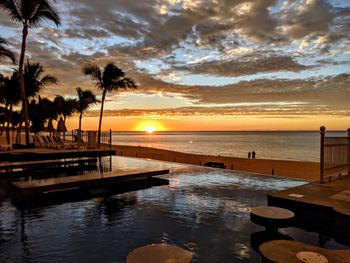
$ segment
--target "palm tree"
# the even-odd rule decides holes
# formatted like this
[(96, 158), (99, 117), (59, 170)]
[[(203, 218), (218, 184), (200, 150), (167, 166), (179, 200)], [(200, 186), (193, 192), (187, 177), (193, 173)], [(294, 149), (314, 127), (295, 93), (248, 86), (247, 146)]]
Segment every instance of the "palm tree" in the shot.
[(14, 53), (10, 51), (10, 50), (3, 46), (6, 45), (7, 45), (7, 43), (4, 39), (0, 37), (0, 58), (5, 57), (6, 57), (10, 58), (13, 64), (15, 63), (15, 57)]
[(65, 124), (67, 117), (69, 117), (73, 115), (73, 114), (76, 110), (76, 105), (77, 101), (74, 99), (69, 98), (65, 98), (59, 95), (58, 95), (54, 98), (54, 102), (58, 110), (59, 114), (62, 114), (64, 123)]
[(108, 92), (117, 91), (121, 89), (134, 89), (137, 87), (135, 83), (132, 79), (125, 77), (125, 73), (113, 63), (108, 63), (103, 70), (103, 73), (98, 66), (93, 64), (87, 65), (83, 68), (83, 73), (86, 75), (90, 75), (92, 80), (95, 84), (96, 88), (102, 90), (102, 95), (100, 115), (99, 121), (98, 134), (98, 144), (100, 144), (101, 135), (101, 131), (103, 112), (105, 97)]
[[(45, 76), (45, 71), (43, 67), (40, 63), (35, 63), (31, 64), (28, 60), (24, 66), (23, 75), (22, 77), (25, 88), (26, 99), (26, 106), (29, 102), (29, 98), (33, 98), (37, 97), (39, 92), (43, 89), (47, 87), (51, 84), (57, 84), (58, 80), (54, 76), (47, 74)], [(17, 138), (20, 139), (21, 125), (18, 130)], [(25, 114), (24, 112), (26, 108), (22, 107), (22, 115), (25, 119)], [(23, 98), (22, 101), (23, 104)], [(28, 116), (28, 111), (27, 114)]]
[(39, 96), (37, 100), (35, 99), (31, 100), (29, 104), (28, 105), (28, 111), (30, 119), (32, 123), (32, 131), (35, 132), (39, 132), (44, 130), (46, 121), (50, 121), (50, 119), (55, 119), (57, 116), (57, 112), (54, 106), (53, 102), (46, 98), (42, 98)]
[(57, 78), (51, 75), (48, 74), (44, 75), (45, 71), (43, 66), (39, 63), (33, 63), (31, 64), (28, 60), (24, 67), (23, 73), (23, 77), (27, 99), (27, 104), (29, 98), (34, 98), (38, 95), (41, 90), (46, 88), (50, 85), (53, 84), (57, 84), (58, 82)]
[(26, 41), (28, 33), (28, 29), (35, 27), (39, 25), (41, 21), (46, 19), (52, 21), (58, 26), (60, 22), (59, 16), (47, 0), (0, 0), (0, 7), (6, 11), (10, 15), (11, 19), (22, 24), (22, 41), (18, 73), (19, 71), (19, 77), (23, 112), (25, 124), (25, 132), (26, 144), (29, 145), (29, 123), (28, 118), (27, 99), (24, 81), (23, 78), (23, 72), (24, 60), (26, 48)]
[(32, 131), (35, 133), (39, 132), (44, 130), (45, 126), (45, 122), (47, 118), (47, 115), (45, 109), (47, 109), (44, 104), (48, 104), (50, 103), (46, 103), (45, 98), (43, 99), (42, 100), (40, 95), (38, 99), (32, 99), (28, 104), (28, 114), (29, 118), (32, 123)]
[(2, 83), (1, 87), (3, 103), (5, 104), (6, 118), (7, 125), (6, 134), (7, 143), (10, 144), (10, 125), (12, 122), (13, 106), (17, 105), (20, 101), (20, 95), (18, 75), (17, 72), (14, 72), (11, 77), (5, 77)]
[(81, 132), (81, 126), (83, 114), (85, 112), (89, 109), (89, 107), (98, 102), (95, 95), (92, 91), (88, 90), (83, 90), (79, 87), (77, 88), (76, 88), (78, 95), (78, 100), (76, 105), (76, 109), (78, 113), (79, 111), (79, 122), (78, 137), (78, 141), (80, 144)]

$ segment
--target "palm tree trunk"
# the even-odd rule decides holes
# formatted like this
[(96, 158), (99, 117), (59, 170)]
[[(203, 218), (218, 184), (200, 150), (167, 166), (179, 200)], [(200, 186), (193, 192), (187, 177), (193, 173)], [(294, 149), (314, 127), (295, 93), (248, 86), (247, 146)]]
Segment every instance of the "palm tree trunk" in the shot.
[(22, 104), (23, 116), (25, 124), (25, 140), (27, 145), (29, 145), (29, 125), (28, 114), (27, 101), (25, 88), (23, 74), (24, 59), (26, 46), (26, 40), (28, 33), (28, 21), (24, 20), (23, 24), (22, 37), (22, 41), (20, 58), (19, 63), (19, 75), (20, 89)]
[(10, 116), (12, 109), (10, 105), (10, 107), (8, 110), (9, 105), (7, 102), (5, 106), (6, 116), (6, 124), (7, 122), (6, 129), (6, 143), (9, 144), (10, 144)]
[[(65, 128), (66, 126), (66, 117), (68, 116), (64, 115), (63, 121), (64, 123)], [(65, 142), (65, 133), (66, 133), (64, 130), (63, 135), (63, 139)]]
[(20, 144), (21, 142), (21, 134), (22, 130), (23, 118), (24, 120), (23, 115), (23, 109), (22, 107), (20, 114), (20, 120), (17, 131), (16, 140), (16, 144)]
[(106, 91), (108, 90), (104, 89), (102, 93), (101, 109), (100, 112), (99, 124), (98, 133), (98, 145), (100, 148), (101, 133), (102, 119), (103, 115), (104, 101), (105, 101)]
[(10, 123), (12, 126), (12, 119), (13, 109), (13, 105), (11, 102), (10, 105), (8, 119), (7, 130), (8, 144), (11, 144), (10, 133)]
[(82, 117), (83, 113), (81, 111), (79, 118), (79, 123), (78, 138), (78, 150), (80, 150), (81, 135), (81, 129)]

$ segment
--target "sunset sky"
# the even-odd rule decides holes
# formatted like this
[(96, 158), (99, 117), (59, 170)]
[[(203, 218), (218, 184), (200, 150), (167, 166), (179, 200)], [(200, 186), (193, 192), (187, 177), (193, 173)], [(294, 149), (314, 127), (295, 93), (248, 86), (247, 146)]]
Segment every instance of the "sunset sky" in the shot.
[[(43, 23), (41, 28), (29, 30), (27, 55), (31, 62), (39, 62), (45, 66), (46, 73), (56, 76), (60, 83), (43, 91), (42, 96), (52, 98), (56, 95), (75, 96), (75, 88), (92, 89), (100, 98), (100, 92), (95, 89), (89, 77), (82, 75), (82, 67), (89, 62), (102, 66), (112, 61), (138, 83), (137, 91), (109, 94), (105, 106), (103, 128), (117, 130), (144, 130), (148, 125), (160, 130), (317, 130), (322, 124), (331, 129), (348, 129), (350, 125), (350, 0), (253, 0), (249, 1), (227, 0), (208, 1), (204, 0), (144, 0), (140, 1), (126, 0), (64, 0), (53, 3), (61, 17), (62, 24), (57, 29), (53, 23)], [(0, 18), (0, 36), (8, 40), (10, 49), (19, 52), (21, 37), (21, 26), (10, 21), (2, 11)], [(83, 129), (96, 129), (98, 125), (99, 104), (89, 111), (83, 121)], [(13, 66), (1, 64), (0, 71), (5, 75), (10, 73)], [(74, 117), (67, 122), (70, 129), (78, 127), (78, 119)]]

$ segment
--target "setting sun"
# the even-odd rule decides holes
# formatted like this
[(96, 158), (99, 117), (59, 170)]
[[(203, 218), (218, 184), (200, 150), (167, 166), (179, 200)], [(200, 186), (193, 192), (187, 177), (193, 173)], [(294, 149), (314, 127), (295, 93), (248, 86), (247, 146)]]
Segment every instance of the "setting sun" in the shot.
[(133, 129), (136, 131), (144, 131), (150, 134), (156, 131), (163, 131), (167, 130), (162, 123), (159, 123), (161, 122), (150, 120), (152, 121), (146, 120), (148, 121), (142, 121)]
[(144, 132), (145, 131), (150, 134), (154, 132), (155, 130), (156, 132), (156, 128), (153, 126), (148, 126), (144, 128)]

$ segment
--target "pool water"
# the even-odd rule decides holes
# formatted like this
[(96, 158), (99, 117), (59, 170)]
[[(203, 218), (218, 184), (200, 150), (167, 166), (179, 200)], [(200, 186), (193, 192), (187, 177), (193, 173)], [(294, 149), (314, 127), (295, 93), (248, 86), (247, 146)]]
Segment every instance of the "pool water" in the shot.
[[(12, 205), (9, 196), (3, 195), (0, 204), (0, 262), (124, 262), (128, 253), (137, 247), (152, 243), (171, 243), (194, 252), (193, 262), (261, 262), (261, 257), (251, 246), (251, 235), (264, 229), (250, 222), (249, 216), (250, 208), (266, 204), (266, 193), (304, 184), (305, 182), (211, 168), (121, 157), (112, 157), (112, 170), (116, 168), (170, 168), (171, 173), (161, 177), (169, 180), (169, 185), (163, 185), (125, 193), (31, 208), (19, 209)], [(318, 245), (320, 238), (318, 234), (295, 228), (287, 228), (280, 231), (295, 240)], [(324, 247), (341, 248), (342, 246), (331, 239), (325, 238)]]

